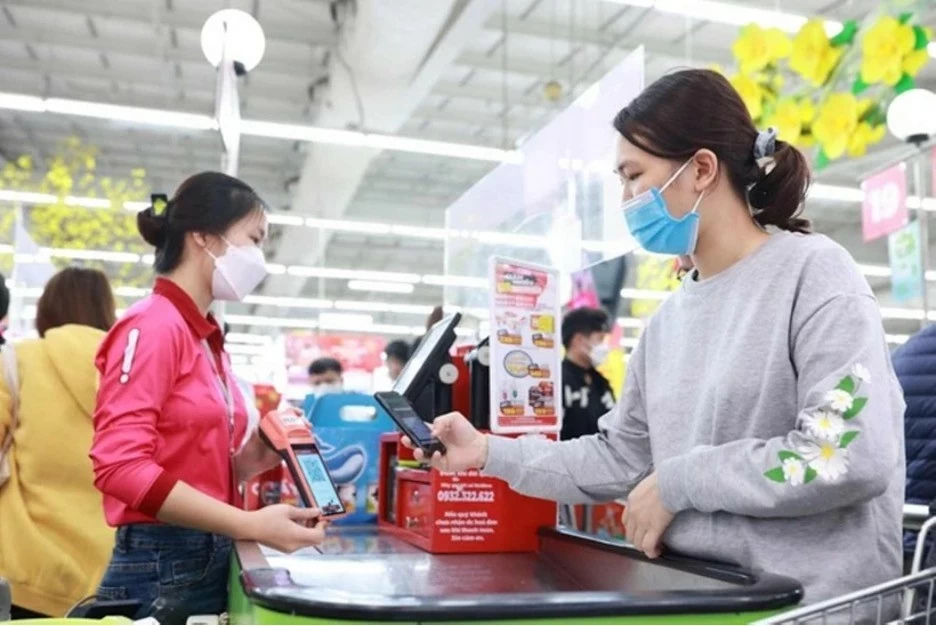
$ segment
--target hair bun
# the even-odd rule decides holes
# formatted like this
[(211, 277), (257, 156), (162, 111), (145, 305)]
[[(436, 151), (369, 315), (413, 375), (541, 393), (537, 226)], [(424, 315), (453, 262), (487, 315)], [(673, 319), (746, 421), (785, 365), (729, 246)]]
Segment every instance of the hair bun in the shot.
[(163, 210), (161, 215), (157, 215), (152, 205), (137, 214), (137, 227), (140, 234), (146, 242), (158, 249), (163, 247), (168, 236), (169, 224), (167, 213)]

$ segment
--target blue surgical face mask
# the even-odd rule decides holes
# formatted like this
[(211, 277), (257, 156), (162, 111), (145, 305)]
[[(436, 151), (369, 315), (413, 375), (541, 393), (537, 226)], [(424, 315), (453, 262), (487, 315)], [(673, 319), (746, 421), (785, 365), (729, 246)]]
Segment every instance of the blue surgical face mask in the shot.
[(677, 170), (661, 188), (653, 187), (623, 203), (622, 208), (629, 230), (641, 247), (650, 252), (671, 255), (688, 255), (694, 252), (697, 242), (699, 226), (699, 217), (697, 210), (704, 196), (704, 191), (700, 194), (690, 212), (680, 219), (674, 218), (668, 209), (662, 194), (691, 162), (691, 158)]

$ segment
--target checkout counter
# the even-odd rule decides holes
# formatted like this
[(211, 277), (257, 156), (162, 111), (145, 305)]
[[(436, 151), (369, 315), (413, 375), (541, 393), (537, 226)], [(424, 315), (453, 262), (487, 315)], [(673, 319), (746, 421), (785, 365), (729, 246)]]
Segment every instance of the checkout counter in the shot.
[[(234, 624), (306, 624), (344, 622), (377, 622), (436, 623), (440, 622), (633, 623), (749, 623), (795, 606), (803, 596), (799, 582), (763, 572), (747, 572), (732, 566), (669, 555), (652, 561), (620, 541), (600, 539), (571, 530), (532, 526), (528, 540), (531, 552), (502, 552), (432, 553), (417, 547), (407, 528), (389, 516), (377, 527), (331, 527), (325, 545), (286, 556), (251, 542), (237, 542), (231, 572), (229, 619)], [(428, 333), (394, 387), (411, 402), (425, 419), (448, 411), (459, 391), (448, 389), (463, 372), (455, 372), (450, 356), (458, 315), (443, 320)], [(395, 483), (380, 484), (385, 499)]]

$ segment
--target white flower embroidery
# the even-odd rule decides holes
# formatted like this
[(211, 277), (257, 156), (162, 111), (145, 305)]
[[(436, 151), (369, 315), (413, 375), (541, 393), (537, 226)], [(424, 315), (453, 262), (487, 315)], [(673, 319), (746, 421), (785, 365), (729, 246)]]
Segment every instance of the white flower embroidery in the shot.
[(848, 462), (847, 449), (840, 448), (836, 442), (824, 440), (807, 441), (798, 448), (811, 469), (814, 469), (819, 477), (828, 482), (834, 482), (846, 474), (848, 469)]
[(854, 402), (853, 396), (849, 393), (840, 389), (835, 389), (828, 392), (825, 398), (833, 410), (842, 413), (849, 411), (852, 407)]
[(866, 367), (859, 363), (854, 365), (852, 372), (855, 377), (863, 383), (869, 384), (871, 380), (871, 376), (870, 372)]
[(782, 463), (784, 479), (793, 486), (798, 486), (803, 484), (805, 475), (805, 466), (802, 461), (794, 458), (787, 458)]
[(829, 441), (837, 441), (845, 430), (845, 422), (839, 414), (833, 412), (823, 411), (819, 411), (808, 415), (804, 419), (804, 425), (807, 431), (816, 438)]

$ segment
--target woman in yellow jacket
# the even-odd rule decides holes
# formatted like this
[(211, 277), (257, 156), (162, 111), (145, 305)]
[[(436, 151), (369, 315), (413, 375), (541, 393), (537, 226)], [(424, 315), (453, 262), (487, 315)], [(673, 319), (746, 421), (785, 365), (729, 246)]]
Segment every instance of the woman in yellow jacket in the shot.
[(89, 452), (93, 433), (92, 423), (97, 383), (94, 356), (105, 333), (115, 322), (115, 302), (105, 274), (92, 269), (68, 268), (55, 275), (47, 284), (37, 306), (36, 327), (41, 338), (19, 342), (14, 346), (20, 390), (15, 394), (8, 388), (6, 372), (0, 379), (0, 442), (13, 425), (13, 402), (19, 399), (18, 417), (7, 459), (11, 476), (0, 488), (0, 575), (11, 584), (14, 618), (35, 615), (63, 616), (71, 605), (94, 592), (110, 558), (115, 536), (105, 523), (100, 493), (95, 489)]

